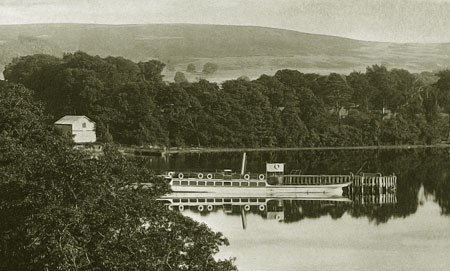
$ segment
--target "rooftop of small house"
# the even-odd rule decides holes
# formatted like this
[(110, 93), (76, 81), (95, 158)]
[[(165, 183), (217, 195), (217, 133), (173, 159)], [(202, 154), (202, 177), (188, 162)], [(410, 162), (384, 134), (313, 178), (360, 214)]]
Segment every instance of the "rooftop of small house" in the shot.
[(80, 120), (81, 119), (85, 119), (93, 123), (96, 123), (87, 117), (83, 115), (68, 115), (61, 118), (57, 121), (56, 120), (55, 124), (63, 124), (61, 125), (68, 124), (72, 124)]

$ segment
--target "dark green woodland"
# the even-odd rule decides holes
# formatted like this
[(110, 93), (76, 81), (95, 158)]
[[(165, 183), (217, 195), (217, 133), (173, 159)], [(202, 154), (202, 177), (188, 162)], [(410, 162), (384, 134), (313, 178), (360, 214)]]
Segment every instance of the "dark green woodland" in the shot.
[(402, 69), (391, 69), (378, 65), (368, 66), (365, 73), (336, 74), (322, 75), (291, 70), (279, 70), (273, 76), (262, 75), (256, 80), (237, 79), (225, 81), (220, 85), (203, 80), (191, 83), (181, 79), (176, 83), (167, 83), (161, 74), (165, 64), (155, 60), (137, 63), (120, 57), (106, 57), (92, 56), (82, 52), (65, 54), (62, 58), (46, 55), (34, 55), (17, 58), (5, 68), (4, 75), (7, 82), (21, 84), (34, 91), (34, 98), (43, 104), (45, 113), (54, 121), (65, 115), (85, 115), (96, 121), (99, 140), (105, 142), (113, 141), (125, 145), (183, 147), (281, 147), (390, 145), (409, 144), (436, 144), (448, 139), (450, 103), (450, 70), (445, 70), (435, 73), (426, 72), (415, 74)]

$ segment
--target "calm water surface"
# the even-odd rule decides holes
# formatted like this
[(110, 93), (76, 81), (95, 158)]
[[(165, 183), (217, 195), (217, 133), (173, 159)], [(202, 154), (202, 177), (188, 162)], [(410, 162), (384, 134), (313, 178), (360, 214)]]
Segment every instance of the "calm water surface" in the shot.
[[(221, 231), (230, 241), (230, 246), (221, 248), (218, 258), (236, 257), (236, 264), (240, 270), (450, 270), (450, 154), (444, 150), (411, 150), (403, 151), (265, 152), (248, 154), (248, 170), (252, 172), (263, 172), (266, 162), (286, 162), (286, 171), (301, 169), (304, 174), (345, 174), (358, 171), (361, 167), (363, 172), (380, 172), (384, 174), (396, 173), (398, 177), (398, 191), (392, 199), (381, 199), (381, 203), (362, 203), (360, 199), (346, 195), (343, 199), (313, 200), (303, 198), (291, 199), (267, 199), (265, 210), (258, 209), (258, 205), (251, 206), (250, 210), (244, 211), (242, 205), (231, 204), (215, 205), (213, 209), (199, 211), (197, 206), (186, 207), (183, 213), (197, 221), (205, 223), (215, 231)], [(174, 169), (211, 171), (218, 169), (230, 168), (239, 171), (242, 153), (229, 153), (227, 154), (175, 155), (165, 159), (156, 159), (151, 162), (151, 166), (159, 170)]]

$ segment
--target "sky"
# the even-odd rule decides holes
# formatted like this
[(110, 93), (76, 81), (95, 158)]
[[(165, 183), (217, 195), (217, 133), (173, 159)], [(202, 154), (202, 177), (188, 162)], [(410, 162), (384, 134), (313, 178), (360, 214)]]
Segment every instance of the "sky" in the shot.
[(450, 42), (450, 0), (127, 0), (0, 0), (0, 24), (61, 23), (136, 24), (169, 23), (182, 23), (263, 26), (295, 30), (303, 32), (340, 36), (363, 40), (397, 42)]

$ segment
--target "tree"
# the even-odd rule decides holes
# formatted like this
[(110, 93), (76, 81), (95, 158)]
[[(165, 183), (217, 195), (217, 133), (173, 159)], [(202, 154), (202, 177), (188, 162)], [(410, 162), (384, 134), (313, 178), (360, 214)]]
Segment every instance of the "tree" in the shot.
[(248, 76), (244, 75), (243, 75), (239, 77), (238, 76), (238, 80), (250, 81), (250, 78)]
[(70, 140), (53, 127), (45, 124), (46, 119), (41, 106), (33, 101), (32, 92), (21, 86), (0, 82), (0, 158), (0, 270), (212, 270), (236, 270), (230, 260), (215, 260), (213, 256), (221, 245), (229, 243), (220, 233), (214, 233), (206, 226), (176, 212), (167, 210), (157, 198), (168, 191), (167, 183), (136, 161), (126, 159), (112, 146), (107, 146), (103, 157), (98, 160), (87, 159), (82, 153), (73, 149)]
[(374, 93), (374, 89), (369, 83), (364, 73), (356, 72), (352, 72), (347, 76), (346, 80), (351, 88), (353, 89), (353, 93), (352, 100), (362, 106), (367, 112), (369, 109), (369, 101), (371, 100)]
[(393, 101), (392, 97), (395, 91), (394, 89), (395, 83), (391, 75), (385, 66), (374, 65), (366, 69), (366, 75), (370, 84), (376, 90), (373, 96), (372, 103), (376, 109), (381, 110), (385, 107), (391, 107), (392, 105), (391, 101)]
[(336, 113), (339, 124), (340, 124), (341, 118), (340, 113), (340, 109), (344, 106), (348, 104), (352, 96), (352, 89), (348, 85), (344, 78), (340, 74), (332, 73), (325, 79), (322, 92), (324, 96), (324, 100), (328, 105), (333, 106)]
[(177, 71), (174, 77), (175, 84), (176, 83), (184, 83), (188, 82), (188, 81), (185, 76), (183, 72)]
[(438, 93), (439, 105), (443, 108), (448, 112), (450, 112), (450, 70), (446, 69), (437, 73), (437, 75), (439, 78), (437, 82), (436, 81), (435, 86), (438, 90)]
[(218, 69), (218, 65), (214, 63), (208, 62), (204, 64), (203, 68), (202, 73), (206, 74), (210, 74), (215, 73)]
[(191, 63), (187, 65), (187, 67), (186, 72), (190, 73), (194, 73), (196, 72), (196, 68), (195, 64)]
[(138, 65), (140, 69), (140, 72), (144, 80), (155, 82), (159, 82), (161, 81), (163, 76), (161, 74), (164, 68), (165, 64), (161, 62), (154, 60), (149, 60), (151, 61), (143, 62), (139, 62)]

